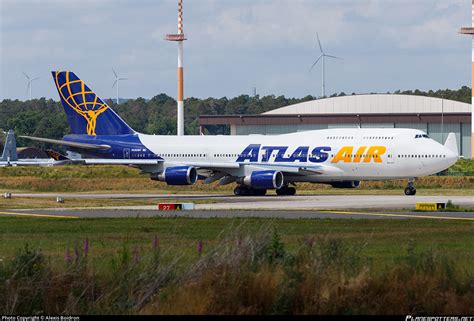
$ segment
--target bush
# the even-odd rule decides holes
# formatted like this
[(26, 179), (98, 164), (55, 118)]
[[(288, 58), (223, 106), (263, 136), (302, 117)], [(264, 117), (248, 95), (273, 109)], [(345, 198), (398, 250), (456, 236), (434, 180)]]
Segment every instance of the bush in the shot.
[(446, 202), (446, 206), (445, 210), (457, 210), (461, 207), (459, 205), (455, 205), (451, 200), (448, 200), (447, 204)]
[(374, 271), (369, 257), (362, 255), (365, 245), (352, 245), (330, 236), (300, 240), (299, 247), (291, 253), (285, 249), (285, 242), (275, 230), (267, 226), (253, 233), (245, 232), (240, 225), (231, 232), (224, 231), (214, 247), (206, 248), (205, 254), (194, 257), (193, 261), (176, 254), (172, 247), (160, 249), (156, 236), (148, 250), (126, 244), (101, 271), (93, 267), (89, 256), (94, 250), (86, 239), (82, 251), (75, 247), (73, 260), (67, 249), (63, 268), (52, 267), (40, 250), (31, 250), (26, 244), (11, 261), (0, 267), (0, 313), (5, 314), (250, 314), (473, 314), (474, 280), (472, 273), (458, 269), (452, 257), (439, 254), (435, 249), (421, 250), (412, 242), (408, 243), (406, 254), (382, 270)]

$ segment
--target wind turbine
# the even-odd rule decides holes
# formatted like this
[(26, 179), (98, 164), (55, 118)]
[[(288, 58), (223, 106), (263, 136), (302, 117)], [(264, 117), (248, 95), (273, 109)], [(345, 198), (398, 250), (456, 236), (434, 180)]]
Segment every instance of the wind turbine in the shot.
[(116, 84), (117, 86), (117, 96), (116, 100), (117, 106), (119, 103), (119, 84), (121, 80), (126, 80), (129, 78), (122, 78), (118, 77), (118, 76), (114, 69), (112, 69), (115, 77), (114, 84), (113, 82), (112, 89)]
[(325, 61), (326, 57), (336, 59), (341, 59), (342, 61), (342, 58), (326, 54), (323, 49), (319, 38), (319, 34), (317, 32), (317, 39), (318, 43), (321, 53), (319, 57), (317, 59), (313, 64), (310, 69), (310, 71), (314, 68), (319, 61), (322, 60), (322, 97), (325, 97)]
[(29, 92), (29, 100), (32, 100), (32, 82), (40, 78), (41, 77), (32, 78), (29, 76), (24, 72), (22, 72), (25, 77), (26, 77), (27, 81), (27, 85), (26, 92), (30, 91)]

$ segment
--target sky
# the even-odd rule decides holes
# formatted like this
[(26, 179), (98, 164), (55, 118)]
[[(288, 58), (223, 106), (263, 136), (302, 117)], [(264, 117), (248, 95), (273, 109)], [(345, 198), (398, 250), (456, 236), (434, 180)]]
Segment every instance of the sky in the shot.
[[(456, 89), (464, 85), (470, 86), (471, 72), (471, 42), (467, 36), (458, 35), (458, 27), (471, 25), (471, 1), (467, 0), (359, 0), (355, 1), (321, 0), (184, 0), (184, 30), (188, 39), (184, 44), (185, 97), (233, 97), (243, 94), (251, 94), (254, 86), (260, 95), (284, 95), (288, 97), (321, 96), (321, 64), (310, 71), (311, 66), (320, 53), (316, 38), (318, 32), (325, 52), (344, 59), (326, 61), (326, 94), (343, 92), (348, 93), (392, 92), (396, 90), (417, 89), (424, 90), (446, 88)], [(72, 70), (102, 98), (115, 97), (113, 68), (121, 77), (129, 78), (120, 84), (120, 96), (124, 98), (150, 98), (162, 92), (176, 98), (177, 86), (177, 43), (163, 41), (164, 34), (177, 32), (177, 0), (0, 0), (0, 99), (27, 99), (27, 81), (22, 72), (39, 79), (33, 83), (33, 96), (59, 99), (49, 71), (56, 70)]]

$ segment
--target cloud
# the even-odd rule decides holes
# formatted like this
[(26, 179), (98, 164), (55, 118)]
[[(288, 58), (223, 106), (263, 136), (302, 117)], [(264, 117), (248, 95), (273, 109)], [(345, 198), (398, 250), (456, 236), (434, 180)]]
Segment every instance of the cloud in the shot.
[[(457, 34), (458, 27), (470, 24), (470, 2), (462, 0), (443, 1), (439, 0), (362, 0), (358, 1), (340, 0), (235, 0), (185, 0), (185, 31), (189, 39), (185, 44), (186, 94), (199, 97), (216, 96), (231, 96), (249, 92), (251, 87), (258, 86), (259, 92), (300, 96), (319, 91), (320, 83), (319, 68), (309, 74), (308, 70), (318, 52), (315, 34), (319, 32), (323, 46), (329, 53), (346, 58), (341, 62), (328, 62), (328, 91), (386, 91), (417, 85), (452, 87), (469, 81), (470, 40)], [(43, 76), (35, 90), (38, 95), (56, 98), (55, 89), (45, 76), (48, 70), (70, 68), (95, 84), (95, 90), (106, 98), (114, 95), (111, 85), (113, 81), (112, 66), (130, 80), (121, 88), (127, 97), (151, 97), (162, 91), (174, 96), (176, 90), (176, 45), (163, 40), (164, 34), (176, 32), (176, 1), (133, 0), (0, 0), (0, 69), (0, 98), (24, 98), (24, 82), (21, 71)], [(431, 73), (435, 67), (445, 76), (437, 78)], [(450, 64), (436, 64), (442, 60)]]

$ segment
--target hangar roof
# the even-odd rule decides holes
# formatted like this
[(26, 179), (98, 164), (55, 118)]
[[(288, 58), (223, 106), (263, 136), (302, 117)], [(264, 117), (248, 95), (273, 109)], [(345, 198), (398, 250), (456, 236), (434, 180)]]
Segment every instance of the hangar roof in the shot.
[(443, 99), (422, 96), (393, 94), (369, 94), (367, 95), (361, 95), (341, 96), (315, 100), (296, 104), (280, 108), (263, 113), (263, 115), (298, 114), (303, 114), (307, 115), (314, 114), (379, 114), (436, 113), (441, 113), (442, 109), (447, 113), (471, 113), (471, 105), (466, 103)]

